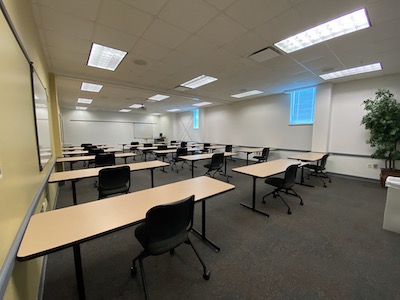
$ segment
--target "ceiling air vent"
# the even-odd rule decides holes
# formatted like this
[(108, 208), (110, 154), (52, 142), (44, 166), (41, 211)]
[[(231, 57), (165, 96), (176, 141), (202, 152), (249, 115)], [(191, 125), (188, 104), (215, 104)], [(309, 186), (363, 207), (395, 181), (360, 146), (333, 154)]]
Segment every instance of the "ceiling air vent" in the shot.
[(248, 56), (251, 59), (257, 62), (261, 63), (274, 58), (280, 56), (281, 54), (271, 47), (266, 47), (266, 48), (259, 50)]

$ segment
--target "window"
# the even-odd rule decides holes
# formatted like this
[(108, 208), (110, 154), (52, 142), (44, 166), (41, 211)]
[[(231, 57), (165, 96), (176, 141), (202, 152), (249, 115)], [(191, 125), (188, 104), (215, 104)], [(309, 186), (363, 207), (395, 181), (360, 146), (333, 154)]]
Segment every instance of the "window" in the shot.
[(315, 92), (315, 87), (311, 87), (313, 88), (309, 88), (293, 91), (291, 92), (290, 115), (290, 120), (289, 125), (296, 125), (313, 124), (314, 120), (314, 114)]
[(197, 109), (193, 111), (193, 127), (194, 129), (198, 129), (199, 127), (199, 110)]

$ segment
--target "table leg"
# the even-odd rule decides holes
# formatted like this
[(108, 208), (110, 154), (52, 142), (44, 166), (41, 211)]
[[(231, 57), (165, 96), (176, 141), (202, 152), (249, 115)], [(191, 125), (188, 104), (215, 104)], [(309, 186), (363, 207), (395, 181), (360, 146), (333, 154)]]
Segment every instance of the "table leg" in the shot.
[(77, 285), (78, 289), (79, 299), (85, 299), (85, 292), (83, 275), (81, 257), (80, 249), (80, 245), (78, 244), (73, 246), (74, 259)]
[(151, 176), (151, 186), (153, 189), (154, 185), (154, 168), (152, 168), (151, 170), (150, 168)]
[(206, 215), (205, 217), (206, 211), (206, 206), (205, 201), (202, 201), (202, 231), (201, 233), (197, 230), (193, 228), (193, 233), (194, 233), (199, 237), (206, 243), (211, 247), (217, 252), (221, 251), (220, 250), (220, 248), (214, 243), (208, 239), (207, 240), (206, 233)]
[(256, 181), (257, 177), (253, 177), (253, 189), (252, 202), (252, 206), (250, 206), (244, 203), (240, 203), (242, 206), (252, 210), (253, 211), (259, 213), (268, 217), (269, 217), (269, 214), (266, 213), (258, 210), (255, 207), (256, 189)]
[(191, 168), (192, 174), (192, 178), (194, 178), (194, 160), (192, 160), (192, 164)]
[(301, 167), (301, 176), (300, 183), (297, 184), (310, 187), (314, 187), (316, 186), (304, 183), (304, 167)]
[(246, 155), (247, 153), (246, 164), (247, 166), (248, 164), (249, 154), (251, 153), (247, 152)]
[(78, 180), (72, 180), (71, 182), (72, 186), (73, 202), (74, 205), (77, 205), (77, 200), (76, 189), (76, 185), (75, 185), (77, 181)]

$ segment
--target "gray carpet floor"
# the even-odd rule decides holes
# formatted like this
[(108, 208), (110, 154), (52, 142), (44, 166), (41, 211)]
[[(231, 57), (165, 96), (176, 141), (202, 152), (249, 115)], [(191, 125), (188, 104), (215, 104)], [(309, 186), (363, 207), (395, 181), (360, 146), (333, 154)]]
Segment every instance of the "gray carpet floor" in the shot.
[[(245, 165), (245, 160), (228, 161), (228, 173), (234, 177), (229, 181), (236, 186), (234, 190), (207, 200), (207, 237), (221, 247), (221, 251), (217, 253), (195, 236), (191, 234), (191, 239), (211, 272), (210, 281), (202, 279), (202, 268), (190, 246), (184, 245), (177, 248), (174, 257), (168, 254), (146, 258), (144, 262), (150, 299), (400, 299), (400, 235), (382, 229), (386, 192), (377, 182), (334, 176), (326, 189), (315, 177), (309, 180), (316, 187), (294, 186), (304, 201), (304, 206), (300, 206), (297, 197), (285, 196), (292, 209), (292, 215), (287, 215), (285, 206), (279, 199), (269, 198), (266, 204), (261, 203), (262, 196), (273, 189), (261, 180), (257, 180), (257, 208), (270, 214), (269, 218), (242, 207), (239, 202), (251, 203), (252, 187), (252, 177), (230, 172), (231, 168)], [(131, 259), (143, 249), (134, 237), (134, 226), (85, 243), (81, 245), (82, 261), (87, 299), (144, 299), (140, 276), (132, 278), (130, 274)], [(49, 255), (45, 276), (44, 299), (78, 299), (72, 249), (66, 249)], [(189, 168), (186, 164), (180, 173), (155, 171), (155, 185), (162, 185), (192, 177)], [(97, 199), (97, 192), (92, 178), (77, 182), (78, 204)], [(150, 188), (150, 171), (131, 172), (132, 184), (131, 191)], [(71, 184), (61, 185), (57, 207), (72, 206)], [(196, 162), (195, 176), (203, 175), (206, 161)], [(195, 227), (200, 226), (200, 205), (195, 206)]]

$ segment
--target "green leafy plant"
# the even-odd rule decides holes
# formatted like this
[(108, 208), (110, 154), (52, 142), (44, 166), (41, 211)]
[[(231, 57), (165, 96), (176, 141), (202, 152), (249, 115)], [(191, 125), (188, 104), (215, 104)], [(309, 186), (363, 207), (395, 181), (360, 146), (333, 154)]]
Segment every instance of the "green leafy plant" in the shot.
[(395, 161), (400, 159), (400, 152), (397, 148), (397, 144), (400, 139), (400, 103), (398, 103), (391, 92), (385, 89), (378, 89), (375, 94), (375, 98), (363, 101), (364, 108), (367, 112), (365, 116), (364, 115), (360, 124), (364, 124), (366, 129), (370, 131), (370, 138), (365, 142), (376, 148), (375, 151), (370, 157), (377, 159), (385, 159), (385, 169), (395, 169)]

